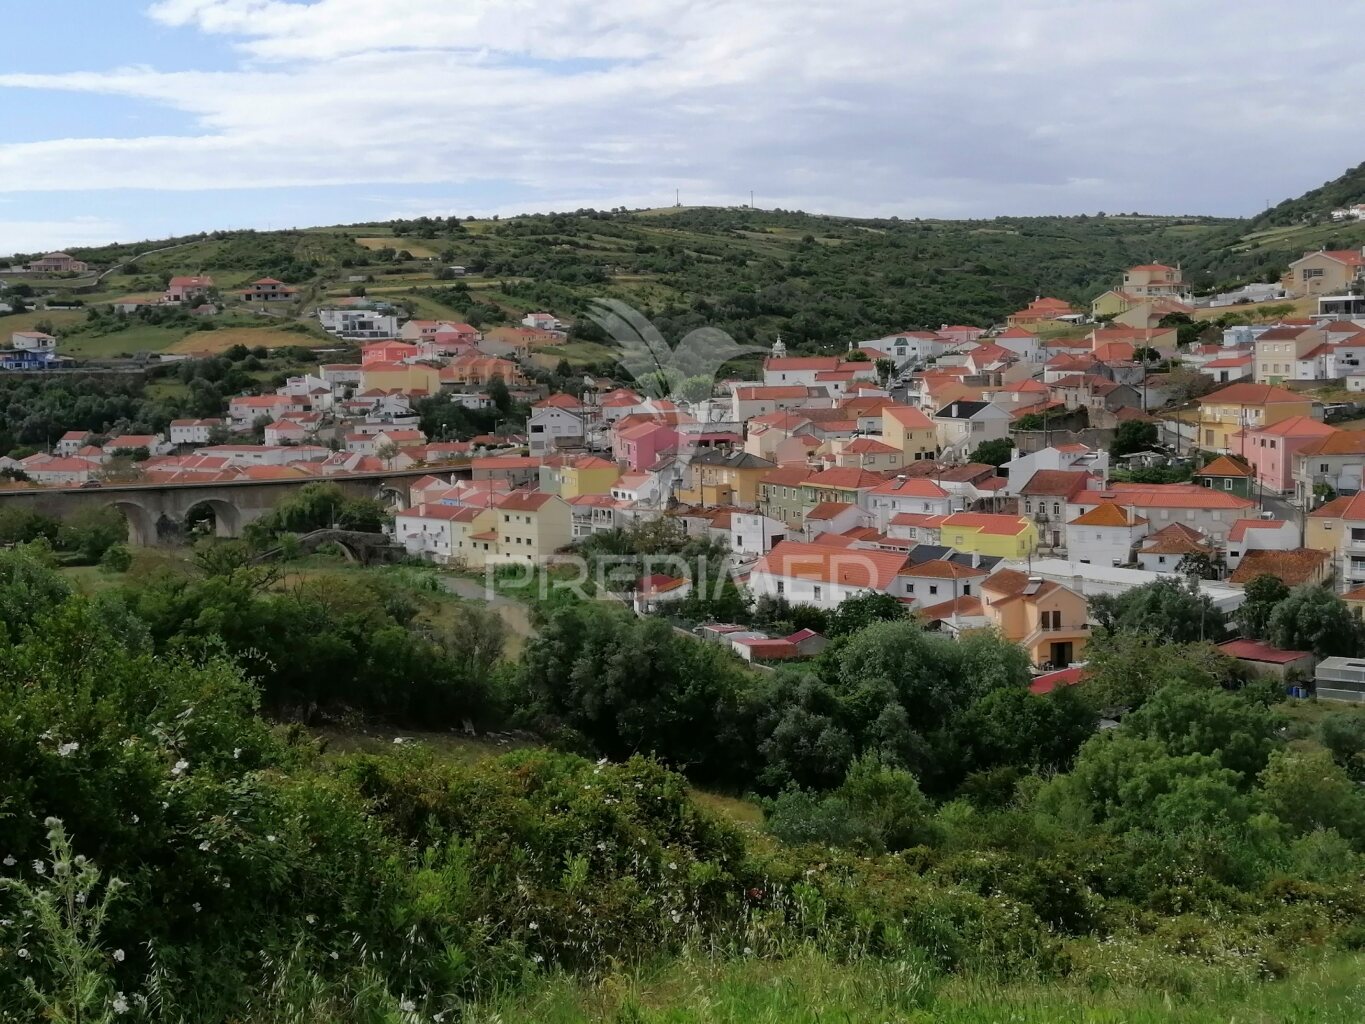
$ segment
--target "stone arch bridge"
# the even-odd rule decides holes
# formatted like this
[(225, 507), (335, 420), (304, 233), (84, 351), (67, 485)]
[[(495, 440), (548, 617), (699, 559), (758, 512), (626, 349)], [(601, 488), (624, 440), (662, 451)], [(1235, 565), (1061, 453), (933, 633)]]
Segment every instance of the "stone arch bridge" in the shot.
[(139, 546), (173, 545), (184, 541), (186, 521), (192, 511), (204, 506), (212, 511), (218, 537), (239, 537), (244, 527), (311, 482), (335, 483), (348, 498), (375, 498), (388, 501), (394, 507), (407, 508), (410, 482), (420, 477), (430, 475), (469, 477), (468, 466), (409, 469), (384, 473), (281, 480), (164, 484), (116, 484), (97, 487), (45, 488), (0, 491), (0, 509), (19, 507), (58, 519), (65, 519), (85, 510), (115, 507), (128, 521), (130, 543)]

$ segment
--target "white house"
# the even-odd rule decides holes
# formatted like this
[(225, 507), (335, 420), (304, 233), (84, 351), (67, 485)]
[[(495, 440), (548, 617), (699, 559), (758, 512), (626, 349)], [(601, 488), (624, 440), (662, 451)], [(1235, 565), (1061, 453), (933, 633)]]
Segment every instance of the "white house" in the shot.
[(916, 564), (906, 564), (898, 573), (898, 596), (912, 598), (918, 607), (929, 607), (964, 596), (979, 596), (981, 583), (990, 575), (990, 570), (983, 564), (979, 555), (930, 559)]
[(897, 575), (907, 562), (905, 554), (839, 546), (782, 541), (757, 562), (749, 576), (748, 587), (754, 598), (768, 596), (828, 610), (835, 609), (846, 599), (871, 592), (893, 593), (897, 585)]
[(1011, 327), (990, 339), (994, 344), (1012, 353), (1022, 362), (1033, 364), (1040, 364), (1046, 361), (1047, 352), (1038, 336), (1020, 327)]
[(50, 352), (55, 349), (57, 339), (53, 336), (39, 331), (19, 331), (11, 333), (11, 347), (18, 351)]
[(225, 421), (218, 419), (180, 419), (171, 421), (169, 428), (169, 439), (172, 446), (187, 445), (207, 445), (210, 441), (210, 434), (213, 430), (225, 426)]
[(1010, 413), (988, 402), (961, 401), (952, 403), (936, 412), (933, 417), (940, 446), (944, 451), (956, 456), (966, 457), (976, 446), (985, 441), (1007, 438), (1012, 420)]
[(964, 503), (960, 498), (956, 500), (950, 492), (929, 478), (898, 476), (867, 491), (863, 500), (874, 519), (874, 528), (885, 532), (895, 516), (903, 514), (919, 514), (937, 516), (945, 516), (964, 509)]
[(398, 316), (367, 309), (325, 307), (318, 310), (319, 322), (324, 329), (338, 337), (353, 340), (372, 340), (397, 338), (399, 330)]
[(540, 456), (554, 452), (559, 440), (582, 441), (586, 435), (586, 408), (580, 400), (568, 394), (558, 393), (534, 404), (528, 422), (528, 447), (530, 456)]
[(821, 502), (806, 511), (803, 522), (803, 534), (806, 541), (814, 543), (824, 534), (837, 535), (863, 525), (864, 513), (856, 504), (845, 502)]
[[(788, 538), (788, 529), (785, 523), (756, 512), (735, 511), (731, 514), (730, 531), (730, 551), (743, 560), (764, 555), (778, 543)], [(618, 490), (614, 485), (613, 494)]]
[(408, 555), (440, 563), (446, 563), (459, 559), (468, 525), (484, 511), (480, 508), (451, 505), (420, 505), (394, 514), (393, 539), (403, 546)]
[(77, 486), (96, 479), (101, 469), (101, 464), (93, 460), (80, 457), (59, 457), (38, 453), (20, 461), (24, 473), (35, 483), (58, 486)]
[(1109, 474), (1109, 452), (1090, 448), (1084, 444), (1074, 443), (1055, 446), (1051, 446), (1026, 454), (1019, 454), (1001, 466), (1007, 478), (1005, 493), (1018, 496), (1036, 473), (1043, 470), (1064, 471), (1085, 471), (1100, 479), (1107, 479)]
[(1261, 518), (1238, 519), (1229, 532), (1226, 542), (1225, 558), (1229, 572), (1237, 569), (1246, 553), (1259, 550), (1290, 551), (1300, 548), (1301, 535), (1298, 526), (1291, 521)]
[(1149, 527), (1148, 520), (1116, 502), (1102, 502), (1066, 523), (1066, 549), (1070, 559), (1080, 563), (1107, 566), (1126, 565), (1133, 561), (1135, 549), (1146, 535)]
[(1066, 506), (1066, 522), (1071, 521), (1103, 503), (1114, 503), (1150, 521), (1150, 532), (1155, 533), (1172, 524), (1178, 523), (1209, 536), (1215, 544), (1221, 544), (1237, 521), (1247, 517), (1255, 507), (1254, 502), (1231, 493), (1194, 484), (1175, 484), (1153, 485), (1117, 483), (1104, 490), (1083, 490), (1074, 495)]
[(891, 359), (898, 369), (909, 363), (923, 363), (943, 353), (947, 349), (944, 341), (931, 332), (909, 331), (862, 342), (856, 347), (878, 352), (884, 358)]
[(565, 324), (552, 314), (544, 312), (531, 312), (521, 319), (521, 323), (524, 327), (542, 331), (555, 331), (562, 330)]
[(1204, 554), (1212, 558), (1216, 552), (1216, 546), (1206, 534), (1184, 523), (1173, 523), (1153, 532), (1143, 539), (1137, 553), (1137, 561), (1144, 571), (1154, 573), (1171, 573), (1176, 571), (1187, 556)]
[(55, 446), (55, 453), (62, 456), (72, 456), (77, 454), (81, 449), (90, 445), (93, 435), (90, 431), (78, 430), (64, 433)]

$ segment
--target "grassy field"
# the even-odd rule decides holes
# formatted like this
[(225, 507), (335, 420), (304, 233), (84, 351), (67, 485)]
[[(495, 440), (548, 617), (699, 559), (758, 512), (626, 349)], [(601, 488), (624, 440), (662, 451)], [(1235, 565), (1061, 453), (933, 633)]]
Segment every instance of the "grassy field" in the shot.
[(437, 256), (437, 251), (431, 248), (429, 243), (408, 239), (390, 236), (386, 237), (360, 237), (355, 240), (357, 244), (369, 250), (374, 251), (390, 248), (397, 250), (405, 250), (415, 258), (433, 258)]
[(138, 325), (106, 335), (82, 334), (62, 339), (57, 347), (60, 354), (89, 359), (130, 358), (141, 352), (159, 352), (167, 349), (187, 336), (188, 330), (183, 327), (162, 327), (146, 325)]
[(10, 335), (15, 332), (36, 330), (39, 323), (50, 323), (59, 334), (63, 329), (85, 322), (86, 314), (82, 311), (33, 311), (20, 314), (0, 316), (0, 343), (8, 344)]
[(937, 978), (914, 963), (863, 961), (841, 964), (815, 952), (800, 952), (786, 960), (749, 959), (724, 963), (695, 956), (650, 974), (615, 974), (590, 987), (553, 979), (527, 997), (493, 1002), (465, 1011), (465, 1024), (587, 1024), (592, 1021), (619, 1024), (1354, 1024), (1365, 1018), (1365, 957), (1345, 958), (1316, 966), (1289, 981), (1216, 985), (1184, 994), (1157, 988), (1117, 988), (1097, 992), (1074, 984), (998, 983), (975, 977)]
[(337, 346), (337, 340), (318, 331), (305, 333), (273, 327), (237, 327), (205, 332), (194, 332), (168, 347), (167, 351), (173, 353), (217, 354), (239, 344), (250, 348), (260, 346), (271, 348), (294, 346)]

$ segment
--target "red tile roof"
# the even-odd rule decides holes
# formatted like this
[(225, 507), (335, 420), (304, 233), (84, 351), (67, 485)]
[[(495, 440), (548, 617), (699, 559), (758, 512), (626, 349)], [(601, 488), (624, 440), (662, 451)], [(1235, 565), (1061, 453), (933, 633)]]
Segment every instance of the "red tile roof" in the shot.
[(1279, 664), (1288, 664), (1311, 656), (1311, 652), (1284, 650), (1250, 639), (1236, 639), (1217, 644), (1218, 649), (1223, 653), (1236, 659)]
[(906, 561), (906, 556), (900, 553), (838, 547), (824, 544), (806, 544), (784, 540), (778, 544), (755, 565), (753, 572), (883, 591), (887, 590)]

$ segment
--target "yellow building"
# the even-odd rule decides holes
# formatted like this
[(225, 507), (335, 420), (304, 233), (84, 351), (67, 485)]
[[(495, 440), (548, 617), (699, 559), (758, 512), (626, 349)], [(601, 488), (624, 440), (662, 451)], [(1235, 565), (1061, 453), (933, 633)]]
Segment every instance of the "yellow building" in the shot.
[(1306, 254), (1301, 258), (1291, 263), (1281, 282), (1286, 291), (1298, 296), (1323, 295), (1338, 295), (1348, 291), (1365, 271), (1365, 254), (1360, 250), (1325, 250)]
[(1313, 402), (1311, 398), (1280, 388), (1265, 384), (1237, 383), (1199, 399), (1199, 413), (1197, 446), (1209, 451), (1233, 451), (1231, 437), (1241, 431), (1252, 431), (1294, 416), (1311, 417)]
[(440, 372), (438, 368), (421, 364), (391, 363), (373, 363), (362, 367), (361, 391), (375, 389), (408, 393), (423, 392), (432, 396), (440, 391)]
[[(560, 549), (568, 546), (572, 539), (571, 509), (567, 502), (555, 495), (537, 491), (514, 491), (497, 500), (490, 510), (495, 538), (489, 561), (499, 563), (544, 564)], [(477, 533), (472, 539), (480, 539)]]
[(564, 458), (552, 457), (540, 467), (540, 489), (558, 495), (566, 501), (585, 495), (607, 495), (622, 473), (620, 467), (615, 463), (594, 455), (581, 455)]
[(1036, 525), (1027, 517), (1001, 514), (958, 512), (945, 518), (940, 527), (940, 543), (963, 552), (999, 557), (1010, 560), (1026, 559), (1037, 547), (1039, 538)]
[(1131, 298), (1120, 291), (1112, 289), (1103, 293), (1091, 302), (1091, 314), (1093, 318), (1108, 317), (1115, 317), (1127, 311), (1132, 306), (1133, 302)]
[(1089, 639), (1088, 606), (1083, 596), (1055, 582), (1041, 580), (1015, 570), (1000, 570), (981, 584), (981, 600), (983, 613), (1005, 638), (1024, 648), (1034, 665), (1064, 668), (1080, 658)]
[(882, 442), (901, 451), (903, 463), (936, 458), (938, 454), (938, 441), (936, 425), (921, 409), (900, 405), (887, 405), (882, 410)]
[(715, 450), (699, 452), (689, 463), (687, 478), (676, 495), (681, 503), (711, 507), (722, 506), (755, 507), (758, 502), (760, 480), (776, 467), (774, 463), (744, 451), (728, 452)]

